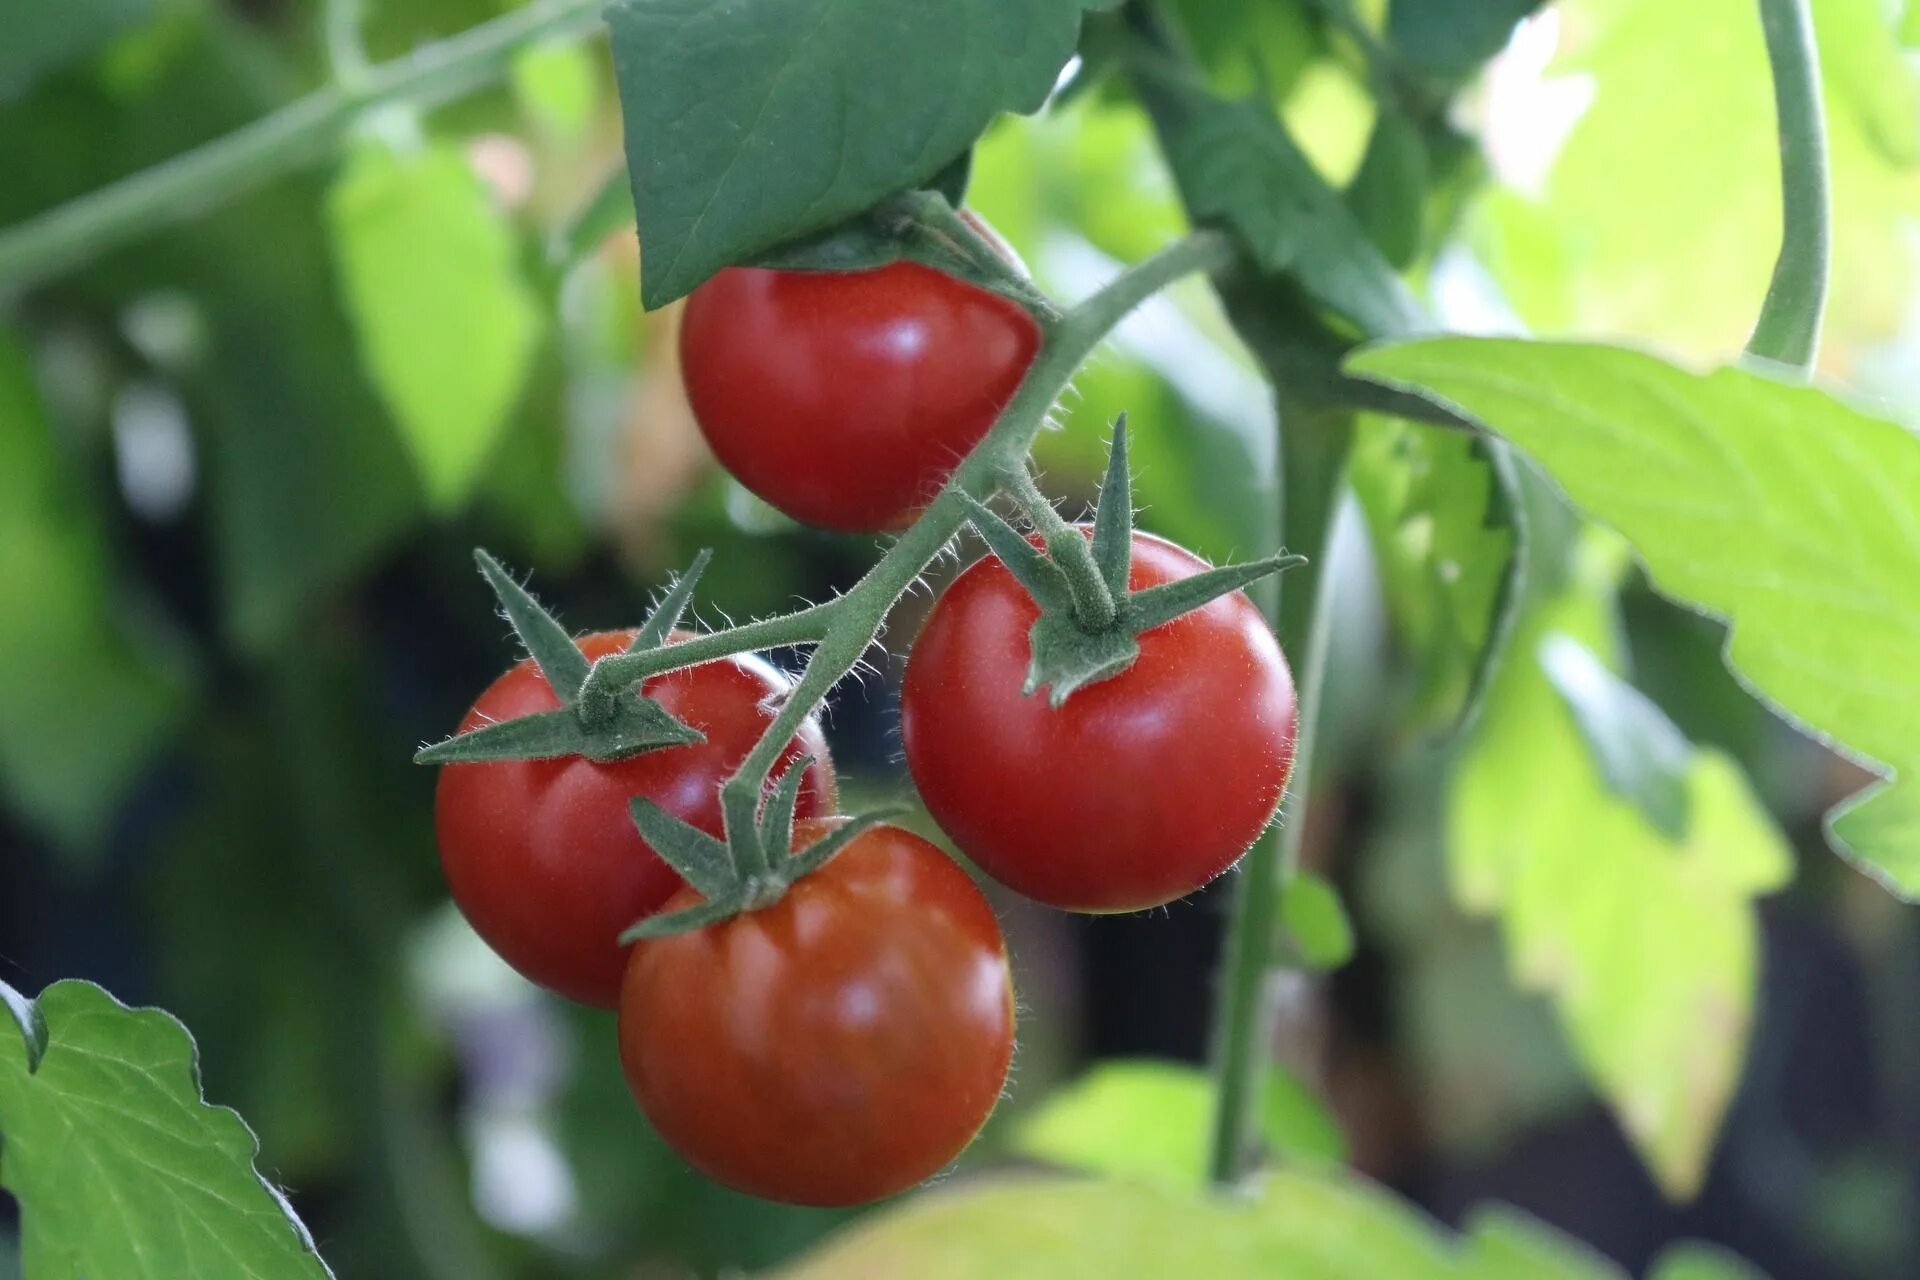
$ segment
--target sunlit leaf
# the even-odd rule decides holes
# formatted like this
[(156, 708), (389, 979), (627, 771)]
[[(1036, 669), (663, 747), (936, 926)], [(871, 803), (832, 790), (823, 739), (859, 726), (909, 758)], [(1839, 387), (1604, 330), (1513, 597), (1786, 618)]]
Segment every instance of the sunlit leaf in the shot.
[(773, 245), (862, 211), (888, 195), (931, 179), (976, 139), (1000, 111), (1031, 112), (1041, 106), (1076, 44), (1082, 12), (1107, 0), (952, 0), (932, 7), (916, 0), (804, 0), (776, 5), (713, 4), (708, 0), (617, 0), (607, 11), (645, 262), (642, 293), (651, 308), (688, 293), (715, 271)]
[(327, 211), (346, 302), (371, 379), (395, 418), (433, 505), (445, 511), (461, 506), (479, 478), (515, 404), (533, 355), (541, 313), (519, 270), (513, 233), (479, 180), (456, 151), (440, 146), (403, 154), (369, 143), (353, 154), (329, 195)]
[[(1099, 1063), (1080, 1078), (1054, 1092), (1016, 1121), (1011, 1145), (1022, 1154), (1068, 1168), (1180, 1187), (1200, 1187), (1205, 1180), (1208, 1133), (1216, 1098), (1213, 1082), (1203, 1070), (1185, 1064), (1144, 1060), (1113, 1060)], [(1345, 1159), (1345, 1145), (1334, 1119), (1321, 1102), (1287, 1072), (1270, 1069), (1259, 1114), (1261, 1138), (1280, 1160), (1338, 1164)]]
[(1338, 893), (1331, 882), (1311, 872), (1301, 871), (1291, 876), (1282, 890), (1279, 911), (1280, 922), (1302, 962), (1312, 969), (1329, 970), (1345, 964), (1352, 957), (1354, 942), (1352, 926)]
[(1662, 593), (1731, 622), (1727, 661), (1760, 694), (1799, 723), (1898, 774), (1896, 783), (1867, 791), (1831, 816), (1831, 836), (1862, 868), (1904, 896), (1920, 891), (1920, 655), (1920, 435), (1863, 414), (1825, 394), (1733, 368), (1697, 376), (1637, 352), (1616, 348), (1485, 339), (1444, 339), (1377, 349), (1355, 357), (1351, 369), (1445, 399), (1532, 453), (1581, 507), (1626, 535)]
[(511, 68), (511, 85), (521, 109), (537, 126), (554, 139), (569, 143), (579, 141), (591, 124), (599, 92), (595, 60), (582, 42), (550, 41), (534, 45), (516, 57)]
[(202, 1101), (193, 1041), (178, 1022), (158, 1010), (130, 1010), (90, 983), (67, 981), (51, 985), (32, 1004), (1, 983), (0, 995), (12, 1019), (0, 1021), (0, 1183), (21, 1202), (24, 1271), (36, 1277), (109, 1276), (133, 1280), (314, 1278), (331, 1275), (283, 1197), (256, 1173), (257, 1141), (237, 1114)]

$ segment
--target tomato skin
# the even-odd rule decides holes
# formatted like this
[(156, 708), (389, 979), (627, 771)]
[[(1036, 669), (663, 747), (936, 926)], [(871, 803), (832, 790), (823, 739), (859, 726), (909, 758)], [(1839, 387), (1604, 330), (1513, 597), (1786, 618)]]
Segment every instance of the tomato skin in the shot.
[[(989, 1115), (1004, 1085), (1013, 1047), (1014, 1015), (1008, 955), (993, 911), (965, 872), (930, 843), (898, 827), (880, 826), (863, 833), (818, 871), (797, 881), (774, 905), (696, 931), (636, 944), (627, 968), (619, 1015), (619, 1051), (634, 1096), (661, 1136), (693, 1166), (722, 1184), (769, 1199), (824, 1207), (860, 1204), (904, 1191), (939, 1171), (967, 1145)], [(834, 824), (818, 820), (796, 823), (796, 848), (812, 842)], [(700, 901), (686, 889), (668, 908)]]
[[(1284, 791), (1292, 760), (1296, 723), (1294, 688), (1285, 658), (1257, 608), (1238, 591), (1140, 635), (1138, 661), (1115, 677), (1084, 686), (1055, 709), (1042, 693), (1021, 695), (1037, 607), (999, 560), (988, 555), (964, 571), (936, 602), (910, 652), (902, 691), (902, 733), (909, 769), (932, 815), (957, 846), (987, 874), (1030, 898), (1073, 911), (1110, 912), (1146, 909), (1186, 895), (1232, 865), (1270, 820)], [(1205, 569), (1200, 558), (1160, 538), (1134, 535), (1130, 585), (1135, 591)]]
[(681, 367), (692, 410), (716, 456), (748, 489), (798, 521), (828, 529), (862, 533), (902, 527), (928, 502), (1009, 401), (1039, 348), (1040, 331), (1031, 316), (1011, 300), (916, 263), (901, 262), (865, 271), (838, 273), (729, 268), (695, 290), (686, 304), (680, 334)]
[[(629, 816), (629, 799), (644, 795), (677, 816), (718, 836), (723, 830), (718, 788), (750, 750), (772, 715), (766, 702), (788, 686), (782, 675), (758, 658), (742, 655), (648, 678), (642, 691), (707, 737), (703, 743), (659, 749), (607, 764), (580, 758), (450, 764), (441, 769), (436, 793), (435, 826), (442, 867), (454, 899), (478, 934), (524, 977), (577, 1001), (605, 1007), (616, 1005), (627, 952), (616, 940), (622, 931), (663, 904), (684, 882), (640, 837)], [(523, 659), (485, 689), (461, 723), (460, 731), (562, 705), (531, 659)], [(782, 754), (782, 766), (804, 754), (814, 758), (801, 792), (798, 811), (805, 816), (833, 811), (836, 797), (833, 770), (819, 725), (811, 717)], [(626, 650), (632, 631), (593, 633), (576, 642), (590, 660)]]

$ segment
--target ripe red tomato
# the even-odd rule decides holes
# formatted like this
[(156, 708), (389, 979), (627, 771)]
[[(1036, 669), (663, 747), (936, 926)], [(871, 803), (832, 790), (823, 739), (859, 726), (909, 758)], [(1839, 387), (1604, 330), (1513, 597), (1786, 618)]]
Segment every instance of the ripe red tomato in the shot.
[(681, 368), (695, 417), (717, 457), (747, 488), (797, 521), (855, 533), (902, 527), (933, 495), (1007, 404), (1039, 348), (1039, 326), (1020, 306), (1001, 296), (915, 263), (902, 262), (871, 270), (835, 274), (731, 267), (696, 289), (685, 307), (680, 334)]
[[(1105, 912), (1147, 909), (1190, 893), (1235, 862), (1270, 820), (1284, 791), (1292, 760), (1296, 721), (1294, 689), (1286, 660), (1259, 611), (1238, 591), (1140, 635), (1138, 660), (1120, 674), (1077, 690), (1057, 709), (1042, 694), (1021, 695), (1037, 606), (997, 558), (989, 556), (972, 565), (941, 595), (910, 652), (902, 694), (902, 730), (908, 767), (931, 813), (964, 853), (989, 875), (1031, 898), (1071, 910)], [(1134, 535), (1130, 586), (1135, 590), (1186, 577), (1207, 567), (1193, 554), (1154, 536)]]
[[(718, 836), (723, 831), (718, 789), (751, 749), (772, 716), (768, 701), (787, 687), (786, 678), (758, 658), (740, 655), (647, 679), (642, 691), (707, 737), (703, 743), (659, 749), (607, 764), (580, 757), (444, 765), (436, 793), (435, 825), (442, 866), (455, 901), (478, 933), (513, 967), (533, 981), (583, 1003), (612, 1007), (617, 1001), (627, 950), (616, 941), (623, 930), (660, 907), (684, 883), (640, 837), (629, 816), (629, 799), (644, 795), (679, 817)], [(461, 731), (562, 705), (530, 659), (517, 663), (483, 692), (461, 723)], [(782, 765), (806, 754), (815, 758), (800, 792), (800, 814), (831, 813), (836, 801), (833, 771), (819, 726), (811, 719), (783, 753)], [(632, 632), (601, 632), (582, 637), (578, 647), (591, 659), (626, 650)]]
[[(881, 826), (863, 833), (818, 871), (799, 880), (773, 905), (696, 931), (635, 944), (622, 989), (618, 1027), (622, 1064), (636, 1099), (662, 1137), (692, 1165), (721, 1183), (768, 1199), (822, 1206), (859, 1204), (903, 1191), (936, 1173), (963, 1149), (985, 1121), (1001, 1093), (1013, 1050), (1014, 1016), (1008, 958), (994, 913), (966, 873), (930, 843), (897, 827)], [(829, 821), (796, 823), (795, 847), (804, 847), (832, 828)], [(670, 910), (700, 901), (690, 888), (669, 903)]]

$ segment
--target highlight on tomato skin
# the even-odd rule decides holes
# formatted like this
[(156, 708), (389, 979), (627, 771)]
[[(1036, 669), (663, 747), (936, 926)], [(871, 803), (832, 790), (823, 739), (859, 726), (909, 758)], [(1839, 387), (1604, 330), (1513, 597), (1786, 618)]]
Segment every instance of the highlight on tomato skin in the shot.
[[(657, 749), (606, 764), (581, 757), (449, 764), (440, 769), (435, 802), (435, 831), (442, 869), (456, 904), (479, 935), (522, 976), (571, 1000), (609, 1008), (616, 1004), (627, 951), (617, 937), (634, 922), (659, 910), (684, 882), (638, 835), (629, 813), (630, 798), (642, 795), (717, 837), (723, 829), (718, 789), (744, 759), (774, 715), (770, 700), (790, 686), (786, 677), (757, 656), (741, 655), (655, 676), (643, 683), (642, 692), (705, 736), (705, 742)], [(462, 731), (562, 705), (531, 659), (523, 659), (483, 691), (459, 726)], [(804, 817), (833, 812), (837, 798), (834, 770), (819, 722), (811, 716), (782, 752), (778, 770), (804, 755), (813, 757), (800, 794), (798, 810)], [(632, 640), (631, 630), (584, 635), (576, 643), (589, 660), (625, 651)]]
[(801, 523), (843, 532), (875, 532), (902, 528), (928, 502), (1009, 402), (1040, 347), (1040, 329), (1031, 315), (1010, 299), (915, 262), (899, 262), (852, 272), (807, 272), (728, 267), (694, 291), (684, 308), (679, 339), (681, 368), (690, 404), (701, 431), (721, 463), (750, 491)]
[[(655, 1130), (693, 1167), (729, 1187), (772, 1200), (825, 1207), (861, 1204), (904, 1192), (948, 1166), (982, 1127), (1003, 1091), (1014, 1045), (1013, 991), (1006, 946), (993, 911), (967, 873), (931, 843), (901, 828), (884, 825), (868, 830), (770, 906), (696, 930), (636, 944), (628, 962), (619, 1009), (619, 1050), (629, 1085)], [(796, 823), (796, 849), (832, 830), (831, 819)], [(674, 910), (700, 901), (689, 888), (668, 904)]]
[[(1079, 688), (1056, 709), (1042, 693), (1022, 694), (1037, 605), (1000, 561), (989, 554), (964, 571), (937, 600), (910, 650), (902, 690), (902, 734), (909, 771), (930, 813), (963, 853), (986, 874), (1030, 898), (1064, 909), (1098, 913), (1143, 910), (1186, 896), (1234, 864), (1273, 818), (1291, 772), (1297, 717), (1293, 679), (1284, 655), (1260, 612), (1242, 592), (1233, 592), (1138, 636), (1139, 658), (1120, 674)], [(1205, 561), (1163, 538), (1134, 534), (1129, 589), (1138, 591), (1205, 570)]]

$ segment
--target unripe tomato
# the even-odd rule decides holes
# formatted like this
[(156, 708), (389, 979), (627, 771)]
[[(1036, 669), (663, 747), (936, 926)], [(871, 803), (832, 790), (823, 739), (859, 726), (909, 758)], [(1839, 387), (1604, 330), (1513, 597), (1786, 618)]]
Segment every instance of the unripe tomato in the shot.
[(1039, 348), (1040, 333), (1032, 316), (1011, 300), (916, 263), (901, 262), (870, 270), (840, 273), (738, 268), (724, 270), (694, 291), (685, 307), (680, 334), (681, 367), (693, 413), (716, 456), (747, 488), (794, 519), (823, 528), (857, 532), (899, 528), (933, 497), (961, 459), (978, 443), (1011, 398)]
[[(746, 756), (774, 714), (768, 703), (789, 685), (782, 675), (757, 657), (739, 656), (671, 672), (645, 680), (642, 692), (707, 737), (705, 742), (654, 750), (608, 764), (581, 757), (443, 765), (436, 792), (435, 825), (442, 867), (455, 901), (478, 934), (522, 975), (576, 1001), (610, 1007), (617, 1002), (627, 949), (616, 941), (623, 930), (660, 907), (684, 883), (640, 837), (629, 815), (630, 798), (644, 795), (675, 815), (718, 836), (723, 828), (718, 788)], [(461, 723), (461, 731), (562, 705), (530, 658), (517, 663), (484, 691)], [(801, 789), (798, 811), (806, 816), (833, 811), (835, 780), (820, 727), (811, 718), (783, 752), (782, 766), (805, 754), (815, 758)], [(632, 632), (601, 632), (576, 642), (589, 660), (625, 651)]]
[[(985, 1121), (1002, 1091), (1013, 1047), (1014, 1017), (1008, 955), (993, 911), (964, 871), (930, 843), (896, 826), (866, 830), (819, 870), (799, 880), (774, 904), (695, 931), (636, 944), (627, 969), (619, 1013), (619, 1048), (630, 1087), (656, 1130), (688, 1163), (721, 1183), (765, 1198), (819, 1206), (853, 1205), (896, 1194), (930, 1177), (958, 1155)], [(795, 847), (804, 847), (832, 828), (819, 820), (796, 824)], [(700, 901), (689, 888), (668, 904), (671, 910)]]
[[(989, 556), (968, 567), (940, 597), (910, 651), (902, 693), (902, 731), (908, 767), (931, 814), (962, 851), (990, 876), (1038, 901), (1077, 911), (1108, 912), (1144, 909), (1184, 896), (1226, 869), (1248, 848), (1276, 811), (1291, 767), (1296, 723), (1294, 688), (1286, 660), (1259, 610), (1238, 591), (1139, 635), (1139, 659), (1118, 675), (1084, 686), (1056, 709), (1042, 692), (1024, 697), (1021, 690), (1030, 655), (1028, 634), (1039, 609), (998, 558)], [(1204, 561), (1164, 539), (1137, 533), (1132, 541), (1131, 588), (1136, 591), (1203, 571)]]

